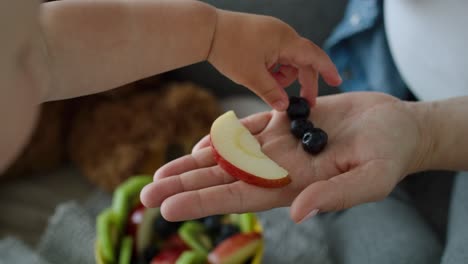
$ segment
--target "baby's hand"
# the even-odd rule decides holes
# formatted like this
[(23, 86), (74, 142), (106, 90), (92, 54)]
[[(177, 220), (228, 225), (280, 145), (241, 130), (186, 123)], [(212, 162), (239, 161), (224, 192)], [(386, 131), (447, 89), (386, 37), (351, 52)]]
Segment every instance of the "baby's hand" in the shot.
[(291, 216), (294, 221), (299, 222), (311, 212), (320, 212), (341, 210), (362, 203), (379, 200), (387, 196), (398, 182), (406, 175), (417, 170), (423, 156), (421, 145), (420, 126), (413, 118), (413, 114), (407, 109), (408, 105), (392, 97), (377, 93), (348, 93), (320, 98), (310, 117), (315, 125), (324, 129), (329, 135), (328, 145), (320, 154), (313, 156), (304, 151), (300, 142), (291, 134), (289, 126), (290, 121), (284, 112), (275, 111), (257, 114), (244, 119), (243, 123), (259, 141), (262, 147), (262, 151), (281, 166), (289, 171), (292, 182), (285, 187), (273, 189), (257, 187), (235, 179), (225, 172), (215, 163), (209, 144), (208, 136), (199, 143), (191, 154), (174, 161), (164, 166), (156, 172), (153, 183), (145, 187), (141, 195), (142, 201), (146, 206), (153, 207), (161, 206), (162, 215), (169, 220), (179, 220), (196, 218), (217, 214), (261, 211), (277, 207), (291, 206)]
[(215, 68), (238, 84), (245, 86), (254, 92), (275, 109), (279, 111), (285, 110), (288, 105), (288, 98), (284, 89), (298, 79), (301, 86), (301, 96), (305, 97), (313, 107), (318, 90), (318, 74), (320, 74), (329, 85), (336, 86), (341, 83), (341, 79), (334, 65), (326, 53), (310, 41), (299, 36), (291, 27), (279, 20), (271, 17), (218, 10), (217, 26), (208, 60)]

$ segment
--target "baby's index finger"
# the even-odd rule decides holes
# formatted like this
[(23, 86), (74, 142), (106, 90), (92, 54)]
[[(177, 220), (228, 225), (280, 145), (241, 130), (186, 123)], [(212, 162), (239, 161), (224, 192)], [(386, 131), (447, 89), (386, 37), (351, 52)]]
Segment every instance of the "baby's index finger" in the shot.
[(338, 86), (341, 84), (342, 80), (337, 69), (335, 65), (327, 54), (319, 47), (309, 40), (304, 38), (299, 38), (294, 44), (289, 46), (284, 52), (281, 57), (282, 60), (290, 61), (293, 65), (299, 68), (310, 66), (319, 73), (327, 84), (331, 86)]

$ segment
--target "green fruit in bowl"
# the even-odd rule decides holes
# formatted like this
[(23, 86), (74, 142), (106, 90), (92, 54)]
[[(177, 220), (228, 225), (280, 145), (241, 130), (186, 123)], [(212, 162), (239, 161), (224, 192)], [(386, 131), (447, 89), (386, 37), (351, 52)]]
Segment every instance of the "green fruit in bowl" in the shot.
[(119, 264), (130, 264), (131, 262), (132, 255), (133, 241), (132, 237), (128, 236), (125, 236), (122, 240), (121, 245), (119, 259)]
[(136, 249), (138, 254), (143, 254), (144, 250), (150, 246), (151, 242), (151, 238), (150, 234), (152, 233), (153, 224), (156, 218), (159, 217), (159, 208), (148, 208), (143, 215), (142, 223), (138, 226), (136, 236)]
[(176, 264), (203, 264), (207, 263), (207, 256), (204, 254), (194, 250), (192, 251), (185, 251), (177, 260)]
[(100, 254), (106, 262), (112, 263), (115, 261), (116, 249), (116, 245), (118, 241), (117, 216), (111, 209), (107, 209), (98, 216), (97, 221), (97, 234), (99, 238), (100, 244)]
[(179, 228), (178, 233), (182, 240), (186, 242), (193, 250), (197, 251), (206, 255), (209, 251), (212, 248), (213, 244), (211, 240), (206, 231), (205, 226), (201, 223), (197, 221), (187, 221)]
[(98, 215), (96, 224), (97, 230), (97, 236), (95, 246), (95, 255), (97, 264), (128, 264), (132, 263), (151, 264), (165, 263), (178, 264), (198, 264), (207, 263), (210, 257), (218, 263), (245, 263), (260, 264), (263, 251), (262, 229), (255, 215), (251, 213), (243, 214), (231, 214), (215, 216), (209, 216), (202, 219), (180, 222), (168, 222), (161, 215), (158, 208), (144, 208), (139, 201), (139, 195), (142, 188), (153, 180), (151, 176), (136, 176), (130, 178), (119, 186), (114, 193), (111, 207), (104, 210)]

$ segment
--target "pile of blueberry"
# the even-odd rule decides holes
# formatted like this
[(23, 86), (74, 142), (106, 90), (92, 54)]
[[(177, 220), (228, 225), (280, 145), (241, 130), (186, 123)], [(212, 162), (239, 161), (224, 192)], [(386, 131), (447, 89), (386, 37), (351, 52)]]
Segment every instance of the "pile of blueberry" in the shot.
[(325, 147), (328, 140), (328, 136), (326, 132), (319, 128), (315, 127), (312, 122), (308, 120), (310, 113), (310, 108), (309, 104), (305, 98), (293, 96), (289, 98), (290, 103), (286, 113), (291, 121), (291, 132), (294, 136), (302, 141), (302, 145), (304, 150), (309, 153), (313, 154), (317, 154), (321, 152)]

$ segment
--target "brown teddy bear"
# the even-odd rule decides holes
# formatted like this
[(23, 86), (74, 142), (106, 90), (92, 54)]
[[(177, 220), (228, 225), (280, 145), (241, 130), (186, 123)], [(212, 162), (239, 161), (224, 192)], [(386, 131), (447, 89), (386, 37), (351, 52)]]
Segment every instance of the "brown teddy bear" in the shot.
[(221, 111), (216, 98), (206, 90), (192, 83), (164, 81), (157, 77), (153, 77), (127, 85), (108, 92), (72, 100), (45, 104), (38, 127), (30, 143), (16, 163), (11, 166), (5, 175), (16, 175), (43, 171), (55, 168), (69, 158), (91, 182), (106, 190), (111, 191), (119, 184), (133, 174), (151, 174), (163, 164), (175, 158), (190, 152), (194, 144), (209, 131), (211, 124)]

